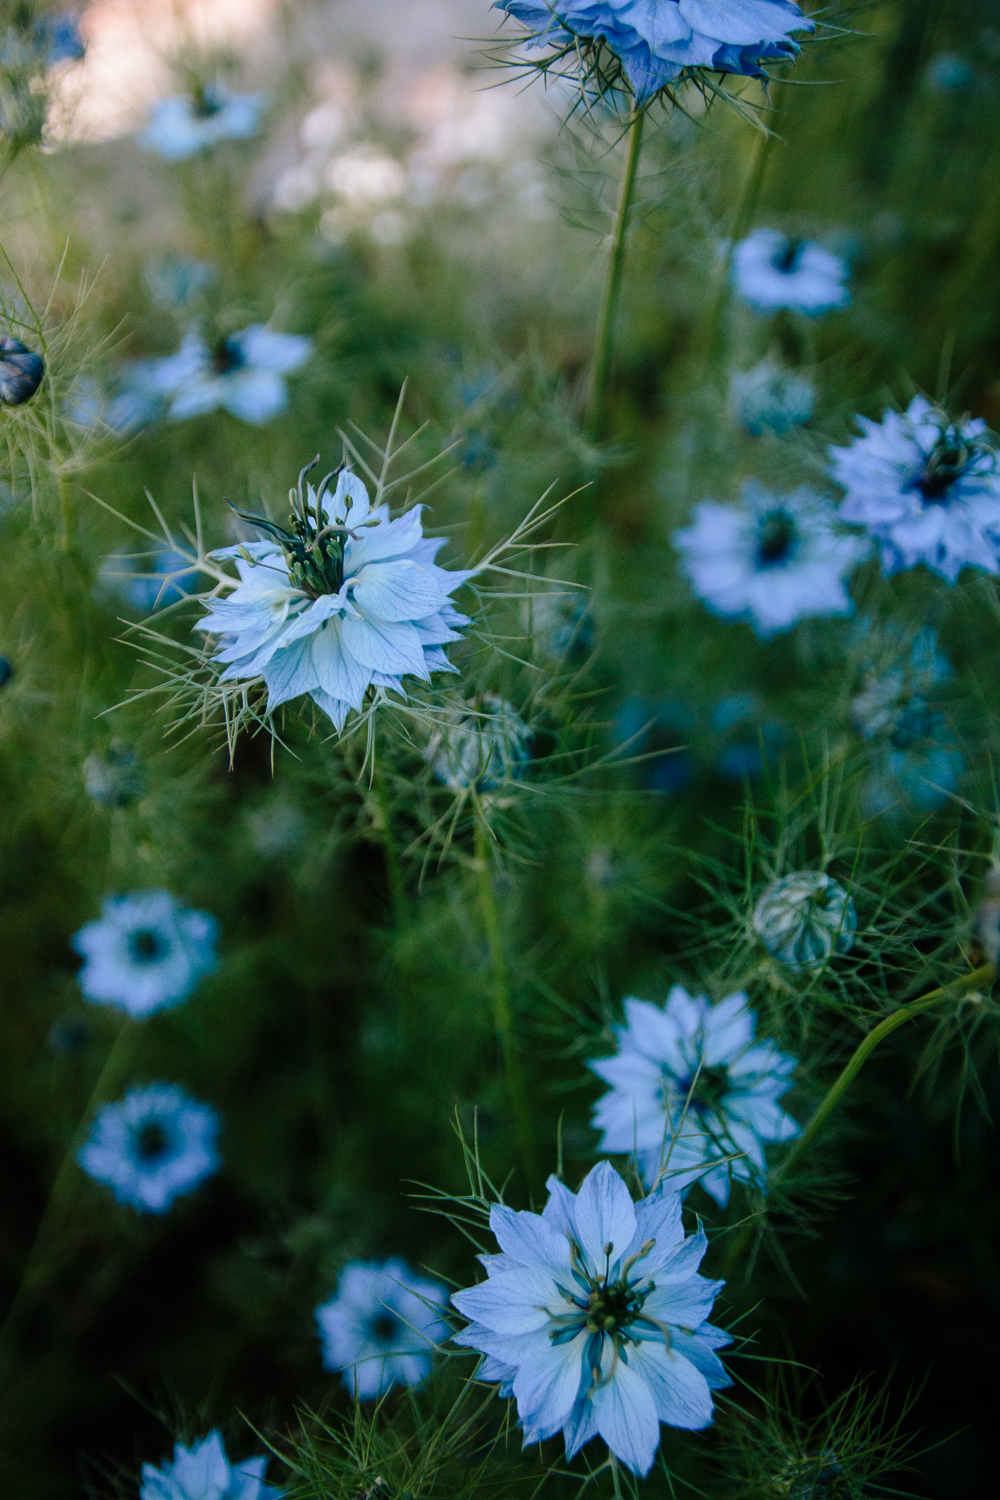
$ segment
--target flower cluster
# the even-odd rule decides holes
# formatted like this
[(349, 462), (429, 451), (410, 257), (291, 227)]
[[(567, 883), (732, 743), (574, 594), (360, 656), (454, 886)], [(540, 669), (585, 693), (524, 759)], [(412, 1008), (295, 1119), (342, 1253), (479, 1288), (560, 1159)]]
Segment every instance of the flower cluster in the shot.
[(482, 1256), (488, 1280), (452, 1295), (452, 1303), (471, 1322), (453, 1341), (483, 1354), (477, 1378), (500, 1383), (502, 1395), (515, 1398), (526, 1446), (562, 1431), (568, 1459), (598, 1434), (633, 1474), (648, 1474), (658, 1448), (660, 1423), (691, 1430), (707, 1427), (713, 1419), (712, 1392), (731, 1383), (715, 1351), (731, 1340), (707, 1321), (722, 1284), (700, 1277), (697, 1269), (708, 1245), (703, 1231), (685, 1238), (679, 1195), (662, 1189), (635, 1204), (615, 1169), (603, 1162), (590, 1172), (575, 1195), (553, 1176), (548, 1182), (549, 1199), (541, 1216), (494, 1205), (489, 1223), (503, 1253)]
[(440, 1314), (446, 1298), (440, 1285), (414, 1273), (402, 1260), (396, 1258), (381, 1262), (352, 1262), (341, 1274), (336, 1295), (315, 1310), (325, 1369), (342, 1372), (345, 1385), (361, 1400), (376, 1400), (394, 1385), (416, 1387), (430, 1374), (434, 1348), (442, 1341), (447, 1331)]
[(679, 1189), (699, 1180), (721, 1206), (728, 1201), (731, 1180), (763, 1183), (766, 1176), (765, 1143), (792, 1139), (800, 1131), (796, 1122), (777, 1102), (787, 1090), (797, 1061), (769, 1042), (755, 1040), (756, 1017), (744, 992), (734, 993), (713, 1006), (705, 997), (691, 997), (681, 986), (673, 986), (665, 1008), (631, 997), (624, 1002), (626, 1024), (615, 1026), (618, 1054), (588, 1064), (612, 1088), (595, 1106), (593, 1123), (602, 1133), (601, 1149), (609, 1153), (634, 1155), (648, 1187), (663, 1179)]

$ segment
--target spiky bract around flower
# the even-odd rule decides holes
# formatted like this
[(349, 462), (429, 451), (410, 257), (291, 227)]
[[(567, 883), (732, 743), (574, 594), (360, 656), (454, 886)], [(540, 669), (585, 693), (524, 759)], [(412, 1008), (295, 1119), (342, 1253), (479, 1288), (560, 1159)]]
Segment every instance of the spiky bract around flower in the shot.
[(678, 1190), (698, 1180), (721, 1206), (728, 1202), (731, 1180), (762, 1182), (766, 1174), (765, 1143), (790, 1140), (800, 1132), (798, 1124), (777, 1102), (787, 1090), (797, 1061), (770, 1042), (755, 1041), (756, 1017), (744, 992), (736, 992), (713, 1006), (704, 996), (692, 997), (680, 986), (673, 986), (665, 1008), (633, 997), (624, 1000), (625, 1024), (615, 1026), (618, 1054), (587, 1065), (612, 1088), (596, 1104), (592, 1122), (602, 1133), (601, 1149), (609, 1153), (635, 1155), (647, 1187), (664, 1177)]
[(520, 778), (527, 760), (532, 731), (510, 703), (495, 694), (486, 693), (456, 709), (444, 720), (439, 722), (424, 753), (437, 779), (454, 789), (495, 786), (500, 781)]
[(526, 1446), (562, 1431), (568, 1459), (597, 1435), (632, 1472), (643, 1475), (650, 1470), (658, 1447), (660, 1422), (697, 1431), (713, 1420), (712, 1391), (731, 1383), (714, 1351), (730, 1342), (728, 1335), (706, 1322), (722, 1283), (705, 1280), (696, 1270), (708, 1246), (703, 1230), (685, 1238), (679, 1194), (662, 1189), (634, 1204), (622, 1179), (608, 1162), (598, 1164), (575, 1195), (555, 1177), (548, 1178), (549, 1199), (541, 1216), (494, 1204), (489, 1223), (503, 1253), (483, 1256), (488, 1281), (452, 1295), (452, 1303), (472, 1322), (453, 1341), (483, 1353), (477, 1378), (500, 1383), (502, 1395), (515, 1397)]
[(233, 1463), (229, 1461), (219, 1430), (213, 1430), (206, 1438), (188, 1447), (180, 1443), (175, 1444), (173, 1460), (158, 1467), (148, 1463), (143, 1464), (140, 1500), (280, 1500), (281, 1490), (263, 1481), (270, 1459), (263, 1455)]
[(556, 54), (564, 50), (588, 68), (587, 52), (603, 46), (616, 58), (637, 104), (645, 105), (667, 87), (698, 71), (766, 78), (763, 63), (790, 61), (800, 50), (791, 33), (814, 31), (814, 25), (791, 0), (657, 0), (541, 0), (495, 0), (495, 7), (520, 21), (531, 32), (526, 45), (531, 51), (544, 48)]
[(845, 520), (864, 526), (879, 546), (884, 570), (889, 576), (922, 563), (952, 584), (966, 565), (1000, 573), (1000, 486), (996, 442), (983, 419), (954, 421), (924, 397), (918, 395), (903, 414), (887, 410), (881, 422), (856, 417), (862, 436), (844, 447), (830, 447), (831, 475), (846, 491), (840, 513)]
[(77, 978), (82, 992), (87, 1000), (122, 1010), (135, 1019), (142, 1019), (162, 1009), (179, 1004), (190, 995), (202, 977), (214, 970), (216, 963), (217, 924), (210, 914), (183, 908), (168, 891), (154, 890), (104, 900), (101, 918), (88, 923), (75, 934), (72, 945), (85, 961)]
[(129, 1090), (120, 1103), (105, 1105), (97, 1113), (87, 1140), (77, 1154), (77, 1162), (90, 1177), (111, 1188), (117, 1201), (141, 1212), (166, 1213), (178, 1196), (185, 1195), (218, 1170), (220, 1162), (216, 1144), (219, 1130), (219, 1118), (212, 1107), (199, 1103), (174, 1084), (156, 1083)]
[(733, 253), (732, 276), (736, 292), (742, 299), (761, 312), (770, 313), (786, 310), (812, 317), (847, 308), (851, 299), (847, 285), (848, 267), (844, 261), (814, 242), (789, 239), (779, 231), (761, 228), (736, 245)]
[(257, 134), (265, 98), (262, 93), (234, 93), (220, 84), (209, 84), (188, 95), (171, 96), (160, 101), (154, 106), (149, 124), (139, 135), (140, 144), (169, 161), (180, 161), (202, 153), (222, 141), (247, 139)]
[(836, 531), (834, 509), (813, 491), (803, 487), (789, 495), (775, 495), (754, 480), (744, 486), (741, 507), (725, 506), (709, 500), (698, 506), (693, 524), (674, 533), (674, 542), (682, 556), (682, 565), (697, 596), (720, 615), (749, 621), (762, 639), (790, 627), (800, 618), (849, 614), (854, 606), (846, 587), (846, 578), (868, 549), (862, 539)]
[(845, 954), (853, 947), (857, 923), (855, 908), (849, 895), (835, 880), (820, 871), (798, 871), (772, 882), (758, 899), (753, 912), (753, 927), (769, 953), (790, 968), (811, 968), (823, 965), (834, 953)]
[(362, 1400), (375, 1400), (394, 1386), (416, 1387), (430, 1374), (434, 1349), (447, 1332), (438, 1310), (444, 1306), (445, 1295), (441, 1285), (417, 1274), (398, 1257), (381, 1262), (351, 1262), (341, 1274), (336, 1295), (316, 1309), (316, 1319), (323, 1348), (324, 1368), (342, 1372), (345, 1385)]
[(403, 692), (402, 681), (408, 674), (428, 682), (433, 671), (456, 671), (442, 649), (470, 619), (456, 611), (448, 596), (475, 571), (444, 570), (433, 562), (443, 540), (423, 538), (420, 505), (391, 521), (386, 503), (372, 508), (364, 482), (346, 469), (325, 478), (316, 489), (305, 481), (305, 469), (290, 496), (292, 512), (287, 529), (253, 516), (243, 516), (276, 539), (224, 548), (211, 555), (218, 560), (234, 558), (241, 582), (227, 598), (212, 598), (208, 614), (195, 628), (219, 639), (215, 659), (225, 667), (220, 682), (264, 678), (269, 714), (286, 701), (308, 694), (341, 731), (351, 709), (360, 711), (369, 688)]

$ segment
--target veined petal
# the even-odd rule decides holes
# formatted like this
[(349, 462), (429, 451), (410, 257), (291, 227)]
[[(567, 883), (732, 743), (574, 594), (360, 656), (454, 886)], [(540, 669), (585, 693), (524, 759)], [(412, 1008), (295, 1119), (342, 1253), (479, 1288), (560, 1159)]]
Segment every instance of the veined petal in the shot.
[(422, 648), (413, 625), (406, 622), (393, 623), (373, 620), (367, 617), (359, 619), (345, 618), (342, 625), (342, 641), (347, 650), (362, 667), (396, 676), (409, 672), (427, 681), (428, 675)]
[[(604, 1377), (591, 1388), (590, 1399), (598, 1432), (615, 1455), (636, 1475), (644, 1476), (652, 1467), (659, 1441), (659, 1420), (652, 1391), (638, 1368), (619, 1361), (610, 1377)], [(629, 1360), (634, 1361), (636, 1346), (629, 1350)]]
[(691, 1361), (674, 1348), (668, 1348), (663, 1342), (647, 1341), (629, 1350), (629, 1360), (637, 1375), (641, 1378), (653, 1401), (658, 1419), (672, 1426), (689, 1430), (700, 1430), (710, 1425), (714, 1414), (712, 1398), (706, 1377)]
[[(448, 575), (437, 569), (432, 570), (403, 558), (391, 561), (367, 564), (351, 580), (353, 598), (356, 605), (367, 614), (386, 621), (416, 621), (434, 613), (446, 601)], [(442, 577), (446, 586), (442, 588)]]
[(332, 698), (344, 701), (360, 712), (369, 679), (368, 674), (342, 646), (342, 623), (332, 618), (311, 636), (309, 644), (312, 664), (319, 688)]
[(528, 1334), (546, 1329), (551, 1321), (550, 1304), (559, 1313), (566, 1312), (569, 1306), (558, 1292), (550, 1274), (537, 1270), (525, 1268), (516, 1273), (492, 1278), (473, 1287), (453, 1294), (452, 1303), (464, 1315), (499, 1333), (513, 1335)]
[(261, 670), (268, 690), (268, 710), (272, 711), (282, 703), (308, 692), (318, 684), (308, 642), (297, 642), (289, 647), (276, 651)]
[(590, 1335), (584, 1330), (565, 1344), (540, 1344), (520, 1368), (513, 1384), (519, 1415), (524, 1425), (554, 1431), (561, 1427), (569, 1415), (577, 1396), (581, 1382), (582, 1360)]
[(502, 1250), (519, 1264), (542, 1269), (557, 1278), (570, 1275), (571, 1267), (568, 1239), (547, 1224), (541, 1216), (528, 1212), (517, 1212), (503, 1205), (495, 1205), (490, 1212), (490, 1226)]
[(604, 1267), (608, 1256), (612, 1265), (623, 1256), (632, 1242), (636, 1231), (636, 1217), (632, 1200), (623, 1180), (609, 1163), (601, 1161), (587, 1176), (576, 1197), (574, 1216), (580, 1247), (594, 1269)]

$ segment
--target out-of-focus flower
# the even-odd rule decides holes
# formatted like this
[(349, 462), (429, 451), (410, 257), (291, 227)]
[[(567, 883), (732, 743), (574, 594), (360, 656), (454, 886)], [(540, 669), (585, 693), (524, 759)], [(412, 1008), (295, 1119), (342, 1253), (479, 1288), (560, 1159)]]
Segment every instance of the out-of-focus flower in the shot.
[(414, 1273), (400, 1258), (394, 1258), (381, 1262), (352, 1262), (341, 1273), (336, 1295), (316, 1309), (316, 1319), (322, 1344), (324, 1368), (342, 1372), (345, 1385), (362, 1400), (375, 1400), (395, 1385), (417, 1387), (430, 1373), (434, 1350), (448, 1331), (439, 1311), (446, 1304), (442, 1286)]
[(724, 695), (713, 708), (708, 722), (713, 738), (722, 741), (714, 755), (714, 769), (720, 776), (733, 781), (751, 780), (763, 775), (770, 760), (780, 752), (785, 739), (785, 730), (781, 722), (767, 717), (767, 706), (762, 697), (754, 691), (742, 691)]
[(175, 1085), (156, 1083), (128, 1090), (121, 1102), (99, 1108), (86, 1141), (77, 1154), (78, 1165), (97, 1181), (111, 1188), (117, 1201), (141, 1212), (162, 1213), (169, 1209), (177, 1197), (187, 1193), (218, 1170), (220, 1163), (217, 1147), (219, 1120), (215, 1110), (192, 1099), (185, 1091)]
[(86, 1000), (125, 1011), (135, 1019), (143, 1019), (156, 1011), (178, 1005), (192, 993), (199, 981), (216, 967), (217, 924), (210, 914), (183, 908), (169, 892), (158, 890), (105, 899), (101, 918), (86, 924), (73, 937), (74, 950), (86, 960), (77, 978)]
[(44, 376), (45, 366), (42, 356), (28, 349), (20, 340), (8, 335), (0, 336), (0, 402), (12, 406), (24, 404), (36, 393)]
[(241, 582), (227, 598), (212, 598), (207, 616), (195, 628), (220, 638), (215, 660), (225, 665), (220, 682), (262, 677), (268, 689), (268, 710), (307, 693), (341, 730), (351, 709), (360, 710), (369, 687), (403, 692), (402, 679), (411, 674), (427, 682), (434, 671), (456, 671), (442, 649), (470, 619), (455, 610), (448, 596), (475, 571), (444, 570), (433, 562), (443, 540), (423, 538), (419, 505), (392, 521), (386, 503), (372, 509), (366, 487), (356, 475), (342, 469), (331, 492), (332, 473), (316, 489), (306, 483), (307, 466), (290, 495), (293, 508), (288, 530), (250, 515), (242, 516), (277, 539), (224, 548), (214, 554), (217, 559), (234, 558)]
[(940, 53), (932, 59), (926, 68), (926, 79), (931, 88), (940, 92), (960, 92), (969, 86), (974, 76), (973, 70), (967, 60), (954, 53)]
[(184, 308), (215, 282), (218, 274), (216, 266), (210, 261), (198, 260), (188, 256), (167, 255), (150, 262), (144, 270), (143, 280), (152, 298), (158, 306), (168, 309)]
[(748, 371), (734, 372), (729, 385), (729, 407), (735, 420), (752, 436), (759, 436), (766, 430), (784, 434), (808, 422), (815, 412), (817, 397), (815, 386), (807, 376), (786, 367), (767, 357)]
[(254, 324), (227, 337), (213, 350), (197, 328), (188, 330), (176, 355), (149, 362), (143, 374), (147, 387), (168, 399), (168, 416), (173, 420), (181, 420), (223, 408), (239, 419), (261, 426), (288, 406), (288, 394), (284, 376), (300, 368), (310, 357), (314, 349), (309, 337), (277, 332), (262, 324)]
[(789, 968), (807, 969), (822, 966), (834, 953), (845, 954), (852, 948), (857, 925), (855, 908), (848, 893), (832, 878), (819, 871), (799, 871), (777, 879), (766, 888), (755, 905), (752, 921), (753, 927), (769, 953)]
[(12, 679), (14, 675), (14, 670), (12, 665), (6, 657), (0, 657), (0, 689), (6, 687)]
[(100, 596), (110, 589), (134, 609), (146, 612), (177, 601), (187, 595), (194, 570), (188, 558), (172, 550), (164, 548), (146, 561), (127, 554), (111, 554), (102, 563), (97, 580), (97, 592)]
[(269, 1459), (263, 1455), (230, 1464), (219, 1430), (214, 1430), (206, 1438), (187, 1447), (179, 1443), (174, 1446), (174, 1459), (158, 1468), (148, 1463), (143, 1464), (140, 1500), (279, 1500), (282, 1492), (264, 1481)]
[(112, 382), (111, 391), (106, 390), (90, 375), (81, 376), (74, 384), (67, 400), (66, 418), (85, 432), (109, 432), (120, 437), (126, 437), (149, 425), (162, 415), (164, 408), (164, 397), (151, 383), (150, 371), (156, 362), (151, 360), (137, 360), (124, 363)]
[(464, 709), (456, 709), (449, 714), (447, 723), (439, 723), (423, 753), (438, 780), (455, 789), (474, 787), (484, 789), (521, 776), (526, 763), (532, 732), (511, 704), (494, 694), (487, 693), (470, 700)]
[(755, 1041), (756, 1017), (744, 992), (734, 993), (713, 1006), (705, 997), (691, 997), (681, 986), (673, 986), (665, 1008), (632, 997), (623, 1002), (627, 1023), (615, 1027), (619, 1053), (588, 1064), (612, 1088), (594, 1107), (593, 1126), (603, 1132), (601, 1149), (609, 1153), (634, 1154), (647, 1187), (664, 1177), (677, 1189), (699, 1180), (721, 1206), (728, 1201), (731, 1179), (763, 1184), (766, 1177), (765, 1142), (788, 1141), (799, 1133), (799, 1125), (777, 1102), (788, 1089), (797, 1060), (770, 1043)]
[(142, 795), (145, 783), (140, 763), (134, 749), (114, 739), (106, 753), (92, 752), (83, 762), (83, 774), (86, 793), (93, 801), (108, 807), (125, 807)]
[(234, 93), (220, 84), (210, 84), (188, 95), (173, 96), (160, 101), (154, 106), (150, 122), (138, 138), (141, 145), (170, 161), (179, 161), (204, 152), (223, 140), (248, 139), (257, 134), (266, 96), (262, 93)]
[(589, 599), (577, 593), (544, 592), (533, 595), (524, 610), (525, 627), (531, 631), (535, 644), (546, 657), (558, 661), (586, 655), (592, 647), (594, 634), (594, 621)]
[(452, 1295), (452, 1303), (472, 1322), (453, 1341), (482, 1352), (477, 1378), (500, 1383), (501, 1395), (515, 1398), (526, 1447), (562, 1431), (569, 1460), (593, 1437), (601, 1436), (615, 1456), (638, 1476), (647, 1474), (656, 1455), (661, 1423), (688, 1430), (705, 1429), (714, 1418), (712, 1391), (732, 1383), (714, 1351), (732, 1340), (706, 1321), (723, 1283), (708, 1281), (696, 1271), (708, 1245), (703, 1229), (685, 1238), (679, 1194), (661, 1189), (636, 1204), (611, 1164), (599, 1163), (574, 1195), (555, 1177), (548, 1178), (549, 1199), (541, 1215), (494, 1205), (489, 1222), (503, 1253), (481, 1256), (489, 1279)]
[(14, 150), (39, 143), (43, 135), (49, 99), (46, 75), (48, 69), (60, 63), (80, 59), (85, 50), (77, 29), (75, 12), (36, 16), (30, 6), (15, 6), (9, 23), (0, 32), (0, 137)]
[(737, 295), (761, 312), (793, 311), (812, 317), (846, 308), (851, 300), (847, 285), (848, 267), (844, 261), (814, 242), (789, 239), (778, 231), (761, 228), (736, 245), (733, 253), (732, 276)]
[(983, 897), (974, 917), (974, 930), (982, 945), (986, 957), (996, 968), (1000, 963), (1000, 863), (994, 854), (994, 860), (984, 882)]
[(844, 581), (868, 549), (862, 539), (835, 531), (836, 512), (819, 496), (805, 487), (785, 496), (775, 496), (754, 480), (745, 484), (740, 508), (705, 501), (697, 509), (694, 524), (674, 534), (674, 542), (682, 556), (682, 566), (697, 596), (719, 615), (748, 620), (762, 639), (788, 628), (801, 618), (849, 614), (854, 607)]
[(855, 420), (863, 435), (844, 447), (830, 447), (831, 475), (846, 491), (840, 514), (845, 520), (865, 526), (878, 545), (885, 572), (890, 575), (923, 563), (953, 584), (964, 566), (976, 566), (994, 574), (1000, 572), (1000, 485), (996, 441), (984, 421), (965, 419), (952, 423), (946, 413), (921, 396), (914, 399), (905, 414), (887, 411), (880, 423), (860, 416)]
[(635, 0), (506, 0), (495, 0), (495, 5), (530, 29), (528, 49), (547, 48), (558, 51), (578, 44), (603, 44), (619, 60), (639, 105), (647, 102), (663, 89), (695, 69), (763, 78), (765, 62), (786, 62), (798, 55), (799, 47), (790, 34), (797, 31), (813, 32), (814, 25), (791, 0), (661, 0), (657, 3), (639, 3)]

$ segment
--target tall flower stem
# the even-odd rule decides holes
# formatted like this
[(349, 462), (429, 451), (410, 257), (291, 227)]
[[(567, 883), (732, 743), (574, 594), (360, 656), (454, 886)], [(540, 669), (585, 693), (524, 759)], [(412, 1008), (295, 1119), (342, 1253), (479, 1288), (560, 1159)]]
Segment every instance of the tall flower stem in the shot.
[(733, 219), (727, 246), (723, 259), (719, 289), (713, 302), (705, 335), (705, 359), (706, 371), (710, 368), (719, 349), (724, 320), (731, 296), (731, 271), (735, 247), (746, 235), (754, 218), (769, 164), (775, 135), (762, 126), (758, 131)]
[(475, 830), (475, 858), (482, 921), (490, 957), (491, 987), (495, 1031), (504, 1067), (518, 1145), (530, 1193), (540, 1185), (530, 1109), (514, 1033), (509, 980), (491, 867), (487, 834), (481, 818), (477, 818)]
[(605, 283), (599, 315), (586, 402), (585, 432), (590, 441), (597, 442), (601, 437), (604, 401), (613, 352), (615, 323), (623, 275), (627, 233), (641, 151), (644, 119), (644, 111), (636, 110), (631, 116), (627, 131), (627, 146), (621, 179), (614, 227)]
[[(769, 1177), (769, 1186), (773, 1186), (789, 1174), (808, 1152), (824, 1130), (831, 1116), (871, 1055), (883, 1040), (908, 1021), (947, 1001), (993, 981), (996, 972), (992, 964), (985, 964), (948, 985), (942, 986), (922, 997), (892, 1012), (866, 1035), (827, 1092), (811, 1120), (786, 1157)], [(746, 1224), (736, 1237), (725, 1257), (724, 1270), (728, 1271), (739, 1257), (753, 1231), (753, 1224)]]
[(371, 785), (379, 818), (381, 839), (394, 921), (398, 928), (406, 914), (406, 899), (405, 880), (393, 833), (391, 810), (391, 803), (380, 766), (376, 758), (373, 765)]

